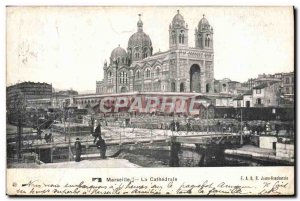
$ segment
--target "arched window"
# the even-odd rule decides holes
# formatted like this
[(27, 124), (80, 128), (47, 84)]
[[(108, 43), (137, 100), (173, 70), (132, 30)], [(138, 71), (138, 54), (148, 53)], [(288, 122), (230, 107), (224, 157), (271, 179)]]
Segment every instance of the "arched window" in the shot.
[(184, 92), (185, 90), (185, 88), (184, 83), (181, 83), (180, 86), (180, 92)]
[(208, 39), (208, 45), (206, 46), (210, 47), (210, 37), (208, 37), (207, 41)]
[(148, 48), (146, 46), (143, 50), (143, 58), (149, 57), (148, 56)]
[(185, 31), (181, 30), (181, 43), (184, 44), (184, 32)]
[(158, 68), (160, 67), (156, 68), (156, 76), (159, 77), (160, 73), (160, 68)]
[(206, 84), (206, 93), (209, 93), (210, 89), (210, 85), (208, 84)]
[(185, 31), (181, 30), (179, 36), (179, 43), (184, 44), (184, 32)]
[(108, 83), (112, 83), (112, 75), (111, 71), (108, 71), (107, 74), (107, 81)]
[(210, 36), (208, 34), (205, 39), (205, 45), (206, 47), (210, 47)]
[(150, 69), (146, 69), (145, 74), (144, 73), (145, 78), (149, 79), (151, 77), (151, 73)]
[(135, 58), (138, 59), (139, 59), (140, 55), (139, 54), (139, 48), (137, 48), (139, 47), (135, 48)]
[(123, 56), (122, 58), (122, 64), (126, 63), (125, 62), (125, 60)]
[(118, 57), (117, 62), (119, 65), (120, 61), (120, 57)]
[(199, 34), (198, 39), (199, 46), (202, 47), (203, 46), (202, 41), (202, 36), (203, 35)]
[(122, 71), (119, 75), (119, 82), (123, 84), (126, 83), (127, 83), (127, 73), (123, 71), (123, 73)]
[(175, 44), (176, 42), (176, 36), (175, 31), (172, 31), (172, 43)]
[(139, 80), (140, 78), (140, 70), (136, 71), (136, 77), (135, 75), (136, 80)]

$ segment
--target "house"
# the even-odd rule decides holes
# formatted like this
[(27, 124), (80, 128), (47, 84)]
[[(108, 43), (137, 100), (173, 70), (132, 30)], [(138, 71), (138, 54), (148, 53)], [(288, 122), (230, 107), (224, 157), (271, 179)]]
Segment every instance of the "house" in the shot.
[(252, 102), (254, 107), (264, 107), (277, 106), (279, 105), (280, 91), (280, 82), (274, 81), (275, 82), (264, 83), (252, 88)]
[(233, 107), (236, 107), (234, 108), (239, 107), (244, 107), (243, 100), (243, 95), (241, 94), (239, 95), (235, 98), (233, 100)]

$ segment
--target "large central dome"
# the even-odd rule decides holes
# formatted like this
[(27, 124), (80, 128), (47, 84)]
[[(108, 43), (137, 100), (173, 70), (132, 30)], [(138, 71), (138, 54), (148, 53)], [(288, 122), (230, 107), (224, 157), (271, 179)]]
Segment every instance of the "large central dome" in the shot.
[(128, 47), (127, 52), (128, 52), (128, 56), (130, 59), (130, 63), (134, 62), (132, 61), (137, 61), (145, 58), (152, 55), (152, 49), (153, 51), (152, 44), (150, 37), (143, 31), (143, 23), (141, 19), (141, 14), (139, 14), (139, 20), (137, 23), (137, 32), (132, 35), (129, 39), (128, 43)]
[(146, 45), (147, 46), (152, 46), (152, 43), (150, 38), (146, 33), (142, 32), (137, 32), (135, 33), (130, 37), (128, 42), (128, 46), (135, 47), (141, 47)]

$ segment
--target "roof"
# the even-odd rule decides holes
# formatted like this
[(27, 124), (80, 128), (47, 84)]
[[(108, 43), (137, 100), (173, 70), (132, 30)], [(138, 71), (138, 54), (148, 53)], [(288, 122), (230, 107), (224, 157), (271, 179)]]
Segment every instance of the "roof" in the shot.
[(128, 43), (128, 47), (134, 48), (138, 46), (139, 47), (152, 46), (152, 43), (150, 38), (147, 34), (142, 31), (139, 31), (130, 36)]
[(252, 90), (247, 90), (249, 91), (247, 91), (242, 95), (252, 95)]
[(173, 17), (172, 23), (174, 27), (174, 25), (184, 26), (185, 21), (184, 20), (183, 16), (179, 13), (179, 10), (177, 10), (177, 14)]
[(120, 57), (127, 57), (127, 55), (126, 50), (121, 47), (120, 46), (120, 45), (114, 49), (111, 53), (111, 57), (112, 59)]
[(255, 87), (252, 88), (254, 89), (262, 89), (272, 85), (279, 82), (275, 81), (271, 81), (273, 82), (265, 83), (261, 84)]
[(200, 30), (205, 29), (209, 29), (210, 27), (208, 20), (205, 18), (205, 15), (203, 15), (203, 18), (199, 21), (198, 26), (199, 31)]
[(243, 95), (239, 94), (236, 98), (232, 99), (235, 100), (243, 100)]

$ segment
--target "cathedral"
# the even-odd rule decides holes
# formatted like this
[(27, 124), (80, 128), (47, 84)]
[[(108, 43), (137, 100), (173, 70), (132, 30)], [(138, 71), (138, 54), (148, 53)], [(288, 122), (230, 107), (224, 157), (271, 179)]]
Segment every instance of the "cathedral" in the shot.
[(151, 39), (143, 30), (143, 24), (140, 13), (137, 25), (137, 31), (129, 38), (127, 50), (119, 46), (112, 51), (110, 56), (109, 63), (106, 60), (103, 67), (104, 75), (103, 81), (96, 81), (96, 94), (102, 94), (132, 92), (185, 92), (210, 93), (214, 93), (214, 71), (213, 30), (205, 16), (199, 21), (198, 25), (195, 29), (195, 47), (188, 47), (189, 36), (188, 38), (189, 28), (183, 17), (178, 10), (169, 26), (169, 50), (165, 51), (160, 51), (154, 54)]

